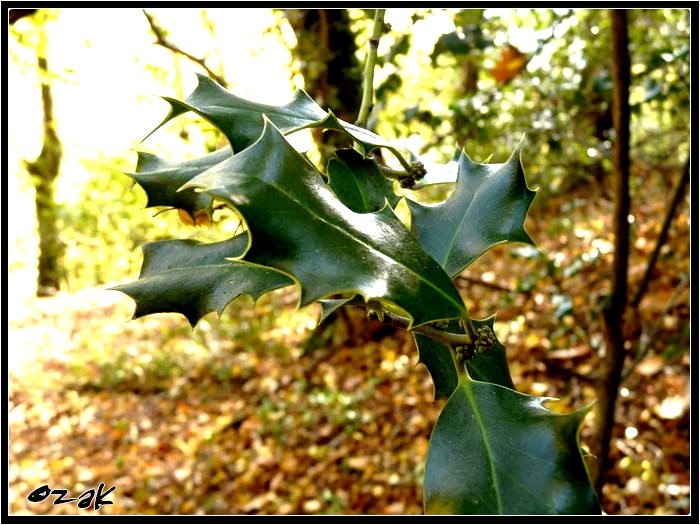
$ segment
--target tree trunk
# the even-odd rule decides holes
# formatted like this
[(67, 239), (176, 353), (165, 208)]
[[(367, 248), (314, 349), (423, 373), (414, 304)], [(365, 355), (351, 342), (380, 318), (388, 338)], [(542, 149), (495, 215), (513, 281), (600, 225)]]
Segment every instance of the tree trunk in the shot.
[(53, 118), (53, 100), (48, 75), (45, 34), (41, 34), (41, 43), (37, 47), (37, 63), (41, 81), (41, 89), (43, 112), (43, 143), (41, 151), (36, 160), (32, 162), (25, 161), (26, 168), (31, 175), (35, 188), (35, 198), (38, 226), (39, 248), (37, 296), (53, 295), (60, 288), (60, 284), (64, 277), (64, 270), (62, 262), (64, 246), (59, 237), (58, 220), (58, 211), (54, 196), (54, 183), (59, 173), (62, 154), (62, 146), (55, 129)]
[[(361, 103), (362, 87), (362, 71), (356, 56), (355, 36), (350, 27), (350, 17), (345, 9), (285, 9), (284, 13), (295, 33), (297, 41), (296, 47), (293, 51), (300, 65), (300, 69), (305, 83), (304, 90), (324, 109), (330, 109), (340, 118), (349, 122), (354, 122)], [(320, 130), (311, 130), (321, 153), (324, 165), (331, 151), (344, 143), (345, 139), (334, 133), (324, 133)]]
[(597, 416), (591, 451), (597, 459), (591, 470), (592, 481), (600, 495), (605, 475), (611, 466), (610, 447), (615, 420), (615, 409), (625, 357), (623, 322), (627, 301), (627, 285), (629, 242), (629, 226), (628, 217), (630, 209), (629, 180), (629, 169), (630, 109), (629, 105), (630, 61), (628, 42), (627, 10), (610, 10), (613, 48), (612, 62), (613, 92), (613, 120), (616, 135), (613, 168), (615, 198), (614, 217), (615, 250), (610, 301), (604, 312), (606, 332), (606, 347), (596, 387), (597, 395)]

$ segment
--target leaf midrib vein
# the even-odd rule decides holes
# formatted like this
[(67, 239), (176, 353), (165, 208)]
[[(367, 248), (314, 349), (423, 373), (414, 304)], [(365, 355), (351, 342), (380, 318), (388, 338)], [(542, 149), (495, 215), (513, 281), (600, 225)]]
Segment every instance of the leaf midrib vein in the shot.
[(204, 113), (204, 108), (218, 109), (228, 111), (235, 110), (233, 111), (251, 113), (258, 115), (277, 115), (287, 117), (291, 119), (306, 123), (305, 126), (318, 122), (324, 118), (312, 120), (307, 116), (299, 115), (298, 113), (294, 113), (290, 108), (283, 106), (266, 106), (273, 109), (273, 111), (264, 111), (251, 108), (247, 108), (236, 106), (227, 106), (215, 104), (211, 104), (198, 108), (189, 104), (187, 104), (192, 110), (198, 113)]
[(305, 206), (280, 186), (268, 180), (257, 177), (257, 178), (283, 195), (300, 207), (311, 212), (312, 216), (338, 232), (342, 235), (351, 239), (364, 247), (369, 251), (377, 254), (382, 258), (398, 264), (407, 270), (420, 281), (426, 284), (437, 292), (460, 310), (465, 308), (457, 303), (431, 282), (423, 278), (421, 274), (415, 271), (404, 263), (392, 258), (362, 239), (350, 234), (350, 232), (334, 224), (318, 214), (316, 210), (310, 208)]
[[(458, 225), (454, 230), (450, 243), (448, 245), (444, 260), (443, 259), (442, 263), (443, 268), (447, 266), (447, 263), (454, 249), (456, 242), (458, 236), (462, 229), (468, 215), (480, 189), (484, 181), (476, 188), (473, 194), (472, 198), (469, 203), (464, 212)], [(491, 176), (488, 174), (487, 178)]]
[(468, 400), (472, 407), (482, 439), (486, 451), (489, 468), (493, 481), (495, 492), (497, 508), (499, 514), (502, 514), (503, 508), (498, 483), (498, 479), (495, 464), (494, 455), (486, 435), (483, 419), (472, 390), (472, 383), (467, 382), (464, 389), (466, 393)]

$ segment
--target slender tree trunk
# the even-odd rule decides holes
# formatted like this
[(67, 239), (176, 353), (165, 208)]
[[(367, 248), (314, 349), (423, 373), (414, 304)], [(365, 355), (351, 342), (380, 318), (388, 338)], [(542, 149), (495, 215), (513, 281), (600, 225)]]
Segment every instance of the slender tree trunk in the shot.
[(38, 225), (39, 248), (37, 296), (51, 295), (59, 289), (64, 276), (64, 270), (62, 262), (64, 246), (60, 239), (58, 225), (58, 210), (54, 199), (55, 181), (59, 173), (62, 154), (62, 146), (55, 128), (53, 114), (53, 100), (48, 73), (48, 67), (46, 55), (46, 35), (42, 34), (37, 50), (37, 65), (41, 80), (41, 90), (43, 114), (43, 145), (39, 155), (33, 162), (25, 161), (26, 168), (31, 175), (35, 188), (35, 200)]
[(656, 263), (660, 254), (661, 250), (665, 243), (674, 218), (686, 193), (685, 189), (690, 180), (690, 160), (688, 159), (685, 164), (682, 173), (675, 186), (672, 200), (668, 208), (666, 217), (659, 235), (654, 249), (649, 259), (645, 272), (638, 289), (630, 302), (631, 308), (637, 308), (640, 303), (653, 276)]
[(615, 410), (625, 357), (624, 338), (624, 316), (627, 305), (627, 286), (629, 243), (629, 226), (628, 217), (630, 209), (629, 180), (629, 170), (630, 110), (629, 106), (630, 60), (628, 43), (627, 10), (610, 10), (613, 48), (612, 64), (613, 90), (613, 118), (616, 135), (613, 168), (615, 198), (614, 217), (615, 250), (613, 268), (611, 298), (605, 311), (606, 339), (606, 350), (601, 365), (597, 386), (597, 429), (593, 436), (592, 451), (597, 460), (591, 470), (592, 480), (599, 494), (603, 484), (605, 474), (610, 468), (610, 447), (615, 420)]
[[(354, 122), (361, 102), (362, 86), (362, 69), (356, 57), (355, 36), (350, 27), (350, 19), (346, 9), (287, 9), (283, 11), (295, 33), (297, 44), (293, 52), (299, 62), (307, 93), (324, 109), (331, 109), (340, 118), (349, 122)], [(311, 130), (321, 153), (324, 166), (330, 151), (338, 147), (338, 140), (346, 140), (333, 133), (324, 133), (320, 130)]]

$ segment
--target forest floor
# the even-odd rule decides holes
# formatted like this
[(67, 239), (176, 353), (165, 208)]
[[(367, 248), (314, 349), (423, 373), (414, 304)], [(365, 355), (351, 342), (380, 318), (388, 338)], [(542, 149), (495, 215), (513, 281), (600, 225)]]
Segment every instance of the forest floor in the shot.
[[(443, 402), (433, 402), (432, 383), (409, 337), (350, 312), (329, 331), (318, 335), (318, 348), (305, 347), (319, 312), (312, 307), (296, 311), (296, 289), (270, 293), (255, 305), (246, 297), (233, 302), (220, 319), (210, 314), (193, 331), (181, 315), (161, 314), (130, 321), (134, 306), (127, 297), (101, 287), (9, 304), (9, 514), (307, 514), (422, 514), (422, 475), (431, 429)], [(601, 305), (609, 287), (608, 270), (612, 256), (609, 200), (586, 191), (536, 204), (526, 225), (542, 251), (512, 245), (497, 247), (473, 264), (458, 281), (474, 318), (497, 314), (496, 333), (507, 348), (511, 373), (518, 391), (559, 398), (548, 407), (565, 413), (594, 399), (585, 376), (595, 370), (603, 344)], [(689, 274), (689, 214), (687, 200), (674, 223), (651, 286), (629, 326), (630, 356), (618, 406), (612, 451), (616, 466), (608, 473), (601, 501), (607, 514), (686, 514), (690, 505), (689, 422), (690, 346), (689, 287), (681, 276)], [(630, 276), (633, 291), (643, 272), (670, 199), (670, 189), (648, 184), (635, 199)], [(78, 508), (77, 502), (54, 505), (55, 496), (33, 504), (26, 496), (45, 484), (75, 498), (100, 484), (117, 487), (106, 499), (114, 502), (95, 511)], [(592, 419), (587, 417), (581, 434), (584, 447)], [(645, 200), (644, 192), (657, 192)]]

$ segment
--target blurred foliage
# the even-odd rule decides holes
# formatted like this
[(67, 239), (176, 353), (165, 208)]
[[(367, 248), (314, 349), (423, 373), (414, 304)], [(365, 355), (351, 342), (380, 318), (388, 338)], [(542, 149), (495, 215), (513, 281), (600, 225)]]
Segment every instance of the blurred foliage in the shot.
[[(144, 242), (168, 239), (178, 232), (184, 238), (195, 236), (198, 232), (195, 228), (189, 227), (179, 218), (176, 210), (144, 210), (146, 200), (143, 191), (134, 188), (132, 180), (123, 174), (133, 169), (132, 165), (111, 158), (112, 169), (105, 168), (103, 162), (85, 160), (86, 169), (95, 174), (82, 187), (80, 205), (61, 205), (59, 216), (62, 237), (66, 240), (66, 262), (69, 289), (75, 290), (88, 286), (123, 280), (125, 276), (137, 274), (142, 262), (141, 246)], [(106, 250), (113, 254), (109, 259), (104, 256)]]
[[(546, 192), (564, 191), (576, 185), (602, 182), (610, 167), (612, 123), (611, 112), (611, 82), (609, 70), (609, 25), (605, 10), (523, 9), (486, 10), (480, 24), (474, 24), (474, 10), (454, 13), (455, 31), (440, 36), (430, 55), (431, 67), (424, 67), (412, 78), (401, 72), (403, 81), (394, 98), (384, 103), (379, 118), (382, 135), (392, 131), (395, 137), (417, 135), (424, 143), (421, 153), (442, 151), (442, 162), (451, 158), (455, 149), (464, 147), (471, 157), (482, 162), (493, 154), (496, 161), (506, 158), (521, 135), (526, 134), (526, 146), (538, 153), (527, 167), (532, 181)], [(666, 162), (660, 151), (677, 151), (674, 163), (679, 165), (688, 153), (689, 99), (689, 10), (632, 10), (630, 22), (632, 47), (633, 82), (631, 101), (633, 108), (633, 158), (637, 162)], [(492, 76), (509, 51), (528, 62), (525, 69), (519, 70), (506, 82)], [(480, 64), (476, 93), (465, 95), (459, 68), (470, 57)], [(406, 59), (426, 62), (425, 56), (413, 49)], [(454, 140), (460, 137), (470, 137), (464, 145)]]

